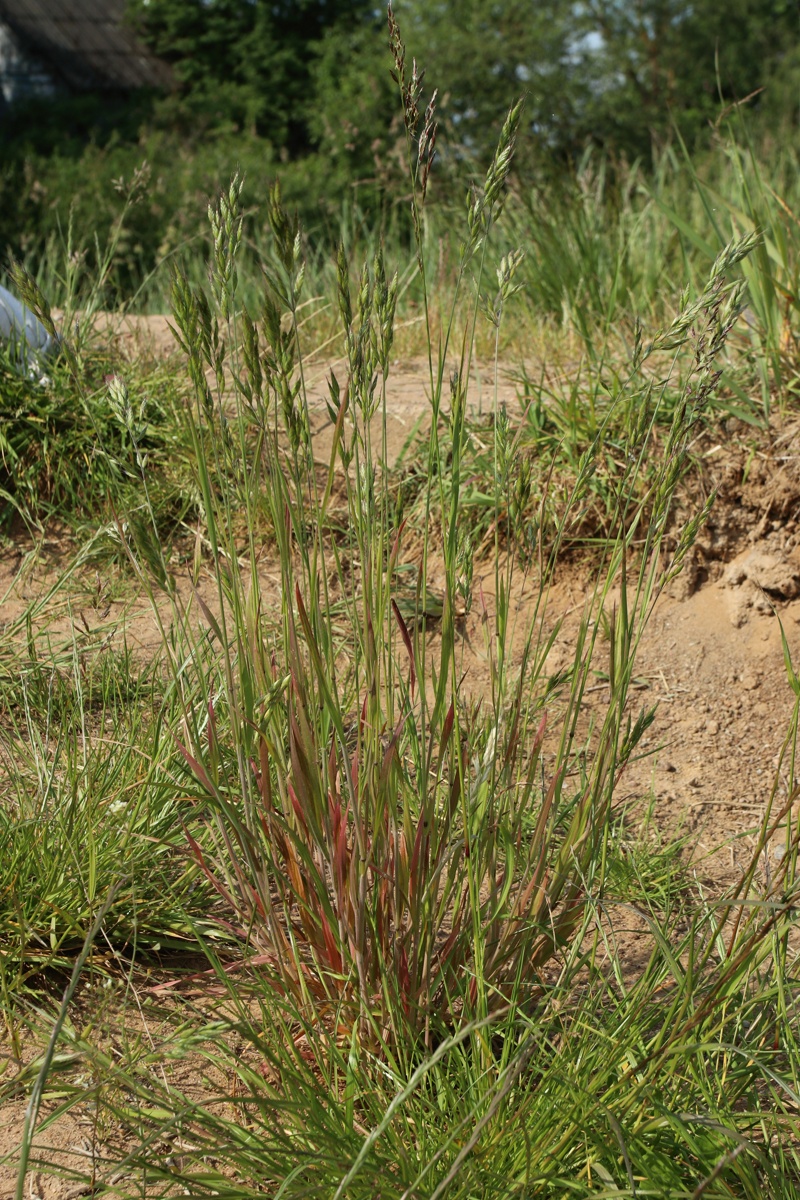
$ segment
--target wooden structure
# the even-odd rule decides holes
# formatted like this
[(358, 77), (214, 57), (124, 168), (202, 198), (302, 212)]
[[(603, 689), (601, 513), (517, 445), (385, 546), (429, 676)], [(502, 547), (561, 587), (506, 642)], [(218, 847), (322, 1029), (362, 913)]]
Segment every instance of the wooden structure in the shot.
[(144, 47), (124, 20), (125, 0), (0, 0), (0, 106), (31, 97), (90, 91), (126, 92), (140, 88), (169, 88), (172, 82), (171, 69)]

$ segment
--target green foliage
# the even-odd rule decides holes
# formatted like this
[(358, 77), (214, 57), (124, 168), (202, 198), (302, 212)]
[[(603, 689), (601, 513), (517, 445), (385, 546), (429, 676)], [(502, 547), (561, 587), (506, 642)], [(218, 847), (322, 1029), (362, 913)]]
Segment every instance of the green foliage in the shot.
[[(768, 103), (773, 80), (780, 81), (796, 58), (800, 41), (800, 13), (795, 5), (779, 0), (735, 0), (723, 7), (715, 0), (703, 0), (689, 5), (682, 0), (647, 0), (634, 6), (621, 0), (598, 0), (577, 10), (575, 72), (587, 81), (589, 92), (583, 112), (582, 134), (618, 152), (648, 154), (652, 136), (662, 142), (669, 136), (674, 122), (691, 143), (701, 138), (709, 121), (713, 121), (721, 106), (737, 102), (766, 87)], [(792, 121), (796, 116), (795, 105), (785, 114)]]
[[(374, 223), (402, 205), (402, 135), (392, 103), (385, 24), (366, 0), (272, 4), (239, 0), (131, 0), (130, 19), (145, 39), (174, 65), (179, 87), (172, 96), (136, 95), (127, 100), (68, 98), (56, 106), (40, 101), (3, 114), (4, 153), (0, 169), (0, 261), (9, 249), (33, 265), (64, 241), (72, 224), (90, 272), (97, 269), (94, 237), (104, 244), (122, 208), (113, 186), (147, 159), (152, 173), (150, 190), (128, 217), (106, 292), (106, 304), (132, 299), (157, 263), (203, 233), (199, 216), (219, 179), (237, 165), (246, 172), (251, 196), (264, 196), (279, 172), (288, 204), (300, 207), (308, 228), (334, 224), (343, 204), (356, 203)], [(514, 168), (523, 183), (552, 180), (567, 187), (587, 145), (603, 151), (625, 191), (625, 162), (639, 156), (649, 168), (676, 126), (693, 153), (708, 146), (708, 125), (721, 107), (764, 88), (751, 102), (757, 139), (776, 130), (791, 138), (797, 120), (796, 87), (800, 38), (796, 8), (776, 0), (736, 0), (734, 15), (713, 1), (651, 0), (634, 7), (611, 0), (577, 7), (562, 0), (533, 5), (517, 0), (439, 0), (435, 3), (400, 0), (397, 17), (426, 50), (426, 62), (438, 85), (440, 171), (434, 198), (448, 206), (460, 199), (465, 183), (485, 169), (506, 110), (520, 90), (526, 90), (525, 138)], [(423, 105), (432, 95), (423, 83)]]
[[(135, 430), (127, 429), (119, 422), (112, 400), (113, 384), (122, 385), (118, 358), (104, 349), (88, 350), (70, 363), (64, 350), (41, 380), (23, 375), (10, 352), (0, 353), (0, 515), (7, 529), (18, 515), (30, 527), (42, 527), (54, 516), (76, 529), (116, 520), (115, 514), (132, 518), (140, 505), (138, 457), (145, 456), (150, 470), (151, 495), (160, 528), (167, 537), (190, 512), (193, 504), (189, 475), (181, 473), (181, 461), (186, 456), (176, 437), (177, 430), (172, 408), (176, 400), (164, 386), (167, 377), (161, 366), (130, 381), (141, 416)], [(80, 375), (74, 371), (79, 360)]]
[(0, 807), (0, 836), (4, 849), (0, 871), (0, 1006), (7, 1010), (20, 1000), (45, 968), (68, 966), (111, 885), (117, 884), (116, 900), (104, 925), (105, 946), (120, 950), (184, 944), (191, 936), (191, 914), (200, 921), (209, 898), (185, 857), (176, 795), (182, 773), (163, 728), (171, 707), (164, 699), (157, 665), (142, 671), (129, 651), (104, 650), (97, 635), (30, 639), (26, 655), (17, 642), (21, 621), (6, 632), (0, 649), (3, 725), (0, 735), (0, 766), (3, 776), (3, 801)]
[(307, 120), (314, 104), (311, 67), (314, 51), (328, 29), (374, 22), (374, 11), (366, 0), (302, 0), (298, 2), (268, 3), (264, 0), (247, 3), (236, 0), (135, 0), (128, 6), (131, 18), (137, 30), (160, 56), (173, 64), (181, 89), (175, 112), (181, 121), (200, 120), (210, 128), (239, 126), (265, 138), (274, 148), (285, 147), (291, 154), (308, 148)]
[(733, 230), (762, 231), (762, 242), (752, 264), (743, 266), (751, 311), (746, 335), (751, 344), (764, 415), (769, 414), (772, 395), (776, 392), (783, 402), (796, 396), (800, 387), (798, 351), (800, 260), (800, 226), (797, 219), (797, 198), (794, 190), (797, 176), (796, 153), (784, 151), (776, 155), (768, 171), (759, 157), (741, 117), (724, 126), (720, 140), (720, 154), (715, 172), (698, 173), (684, 145), (683, 154), (687, 181), (704, 220), (691, 223), (663, 197), (654, 199), (700, 262), (713, 254)]
[[(737, 101), (775, 81), (784, 96), (800, 43), (800, 21), (795, 7), (778, 0), (739, 0), (724, 11), (714, 0), (649, 0), (634, 7), (612, 0), (578, 6), (563, 0), (549, 0), (533, 6), (520, 0), (401, 0), (395, 7), (401, 23), (426, 49), (426, 62), (439, 87), (442, 114), (452, 147), (469, 159), (491, 152), (490, 140), (521, 86), (529, 92), (527, 121), (540, 145), (572, 157), (589, 141), (622, 155), (649, 154), (653, 137), (663, 142), (675, 120), (688, 140), (701, 136), (721, 104)], [(157, 51), (174, 62), (181, 85), (180, 107), (213, 125), (228, 121), (254, 130), (292, 155), (315, 146), (324, 153), (332, 138), (346, 146), (387, 137), (392, 116), (379, 78), (385, 59), (385, 42), (372, 7), (363, 0), (275, 5), (218, 0), (201, 5), (197, 0), (137, 0), (132, 10), (136, 24)], [(331, 83), (339, 83), (340, 107), (330, 106)], [(359, 178), (362, 164), (358, 155), (351, 160)]]
[(317, 152), (325, 158), (335, 194), (344, 195), (349, 187), (356, 189), (359, 196), (375, 194), (393, 198), (402, 184), (402, 126), (397, 114), (393, 87), (389, 72), (390, 60), (384, 30), (371, 24), (347, 25), (343, 22), (328, 31), (315, 47), (312, 68), (313, 102), (308, 111), (309, 136)]

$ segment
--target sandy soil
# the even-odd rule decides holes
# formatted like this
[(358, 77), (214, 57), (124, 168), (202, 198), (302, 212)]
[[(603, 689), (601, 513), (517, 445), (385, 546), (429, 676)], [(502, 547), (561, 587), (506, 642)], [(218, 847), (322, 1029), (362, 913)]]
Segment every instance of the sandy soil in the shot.
[[(392, 459), (398, 454), (420, 420), (424, 420), (427, 410), (429, 367), (427, 360), (402, 358), (395, 361), (388, 383), (388, 440)], [(111, 336), (123, 355), (133, 361), (144, 355), (160, 358), (182, 355), (170, 327), (170, 319), (164, 316), (123, 317), (101, 314), (97, 319), (95, 327), (98, 337), (107, 341)], [(328, 394), (326, 380), (332, 370), (343, 383), (345, 371), (344, 359), (311, 359), (306, 364), (306, 378), (314, 435), (320, 457), (325, 457), (330, 447), (330, 424), (326, 401)], [(469, 386), (470, 403), (478, 413), (491, 411), (495, 395), (493, 366), (477, 363), (472, 368)], [(518, 407), (518, 392), (514, 378), (516, 370), (501, 370), (497, 385), (497, 400), (511, 409)], [(444, 392), (448, 394), (448, 380)]]
[[(758, 440), (748, 430), (733, 431), (730, 445), (700, 444), (702, 487), (719, 489), (718, 503), (686, 570), (657, 605), (642, 643), (637, 669), (637, 699), (647, 706), (658, 703), (658, 714), (644, 746), (649, 755), (630, 766), (622, 781), (622, 796), (642, 804), (652, 794), (656, 822), (666, 833), (689, 832), (696, 847), (695, 860), (710, 881), (731, 882), (749, 861), (791, 715), (794, 698), (787, 681), (780, 629), (782, 623), (794, 662), (800, 668), (800, 426), (779, 424)], [(398, 451), (427, 409), (423, 364), (413, 363), (395, 375), (390, 388), (391, 435)], [(567, 562), (559, 571), (552, 597), (551, 618), (567, 613), (561, 637), (551, 653), (548, 668), (555, 672), (569, 661), (571, 633), (586, 592), (586, 566)], [(8, 549), (0, 558), (0, 596), (6, 594), (6, 621), (55, 568), (46, 562), (28, 574), (22, 552)], [(173, 343), (163, 318), (123, 323), (118, 336), (135, 352), (167, 353)], [(41, 1141), (72, 1154), (75, 1167), (83, 1167), (88, 1151), (85, 1119), (69, 1115), (46, 1130)], [(60, 1200), (79, 1195), (70, 1183), (34, 1171), (25, 1197)], [(0, 1119), (0, 1159), (17, 1145), (25, 1104), (20, 1100), (6, 1106)], [(311, 380), (319, 457), (326, 456), (329, 423), (323, 397), (325, 366)], [(131, 632), (145, 653), (157, 643), (151, 619), (145, 612), (132, 620)], [(93, 606), (87, 584), (86, 620), (90, 627), (114, 618), (120, 607)], [(473, 610), (463, 630), (470, 646), (482, 646), (478, 614)], [(479, 373), (472, 402), (490, 405), (491, 378)], [(13, 1171), (0, 1165), (0, 1198), (13, 1193)], [(510, 405), (517, 403), (514, 380), (503, 378), (500, 398)], [(478, 686), (484, 668), (477, 648), (469, 665)], [(778, 782), (778, 795), (785, 800), (791, 785), (784, 772)], [(766, 873), (779, 848), (775, 844), (763, 861)], [(280, 593), (274, 581), (271, 594), (279, 605)]]

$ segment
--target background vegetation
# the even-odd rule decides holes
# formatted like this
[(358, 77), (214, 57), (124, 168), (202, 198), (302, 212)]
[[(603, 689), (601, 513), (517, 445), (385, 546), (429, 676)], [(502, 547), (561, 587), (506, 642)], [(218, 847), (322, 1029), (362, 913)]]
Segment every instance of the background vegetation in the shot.
[[(402, 167), (404, 135), (394, 102), (385, 16), (365, 0), (208, 0), (129, 0), (129, 19), (146, 42), (173, 64), (176, 86), (172, 95), (136, 95), (125, 101), (83, 97), (16, 108), (3, 116), (3, 160), (0, 166), (0, 259), (12, 251), (36, 269), (48, 245), (69, 242), (72, 253), (84, 247), (91, 267), (95, 234), (103, 245), (122, 208), (119, 185), (147, 160), (148, 182), (118, 247), (107, 301), (143, 301), (136, 291), (157, 263), (189, 243), (202, 258), (202, 213), (231, 164), (240, 164), (254, 203), (280, 175), (286, 202), (299, 210), (313, 241), (331, 246), (366, 220), (372, 233), (409, 239), (409, 222)], [(634, 5), (615, 0), (545, 0), (535, 4), (514, 0), (399, 0), (395, 11), (412, 44), (425, 48), (424, 102), (438, 87), (439, 161), (429, 203), (434, 225), (444, 230), (466, 184), (485, 170), (507, 109), (522, 91), (527, 98), (514, 174), (515, 190), (571, 187), (588, 152), (604, 183), (601, 201), (613, 217), (626, 202), (630, 169), (639, 162), (648, 177), (680, 136), (696, 156), (699, 171), (715, 141), (711, 126), (726, 106), (748, 99), (747, 118), (755, 142), (766, 156), (794, 144), (800, 103), (800, 13), (785, 0), (737, 0), (726, 7), (713, 0), (644, 0)], [(251, 232), (263, 229), (263, 211), (252, 215)]]

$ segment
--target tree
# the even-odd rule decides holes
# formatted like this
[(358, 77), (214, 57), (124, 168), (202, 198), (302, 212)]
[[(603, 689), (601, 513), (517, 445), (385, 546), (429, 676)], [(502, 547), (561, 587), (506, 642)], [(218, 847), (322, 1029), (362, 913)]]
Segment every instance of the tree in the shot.
[(213, 127), (242, 127), (269, 140), (276, 147), (294, 155), (310, 148), (307, 115), (311, 98), (314, 49), (328, 30), (343, 22), (353, 26), (373, 19), (373, 10), (368, 0), (129, 0), (128, 14), (140, 35), (160, 56), (173, 63), (180, 90), (173, 114), (185, 113)]
[[(543, 161), (542, 151), (558, 160), (573, 159), (590, 143), (624, 155), (648, 155), (653, 142), (669, 137), (674, 123), (691, 142), (701, 135), (720, 108), (782, 78), (784, 104), (800, 69), (800, 4), (795, 0), (654, 0), (394, 0), (410, 56), (416, 53), (425, 69), (427, 86), (439, 88), (438, 109), (445, 127), (440, 144), (441, 164), (484, 166), (508, 107), (523, 92), (527, 93), (526, 120), (530, 137), (520, 139), (518, 167)], [(390, 83), (384, 12), (371, 0), (129, 0), (134, 21), (155, 51), (173, 62), (181, 87), (176, 114), (218, 129), (243, 128), (267, 140), (286, 158), (321, 152), (337, 188), (351, 179), (390, 180), (398, 139), (396, 98)]]
[(667, 137), (674, 122), (691, 141), (716, 117), (722, 106), (739, 101), (762, 88), (768, 90), (800, 47), (800, 5), (791, 0), (708, 0), (583, 0), (575, 7), (579, 37), (574, 69), (589, 82), (589, 96), (581, 124), (584, 137), (631, 152), (646, 152), (651, 137)]
[(411, 46), (423, 46), (425, 63), (442, 93), (442, 110), (451, 123), (453, 136), (466, 148), (480, 149), (490, 142), (504, 111), (522, 90), (528, 93), (526, 119), (535, 143), (572, 158), (589, 142), (626, 155), (648, 154), (653, 140), (668, 138), (675, 123), (690, 141), (701, 135), (723, 107), (765, 87), (764, 105), (772, 88), (785, 96), (800, 67), (800, 4), (795, 0), (640, 0), (397, 0), (396, 9)]

